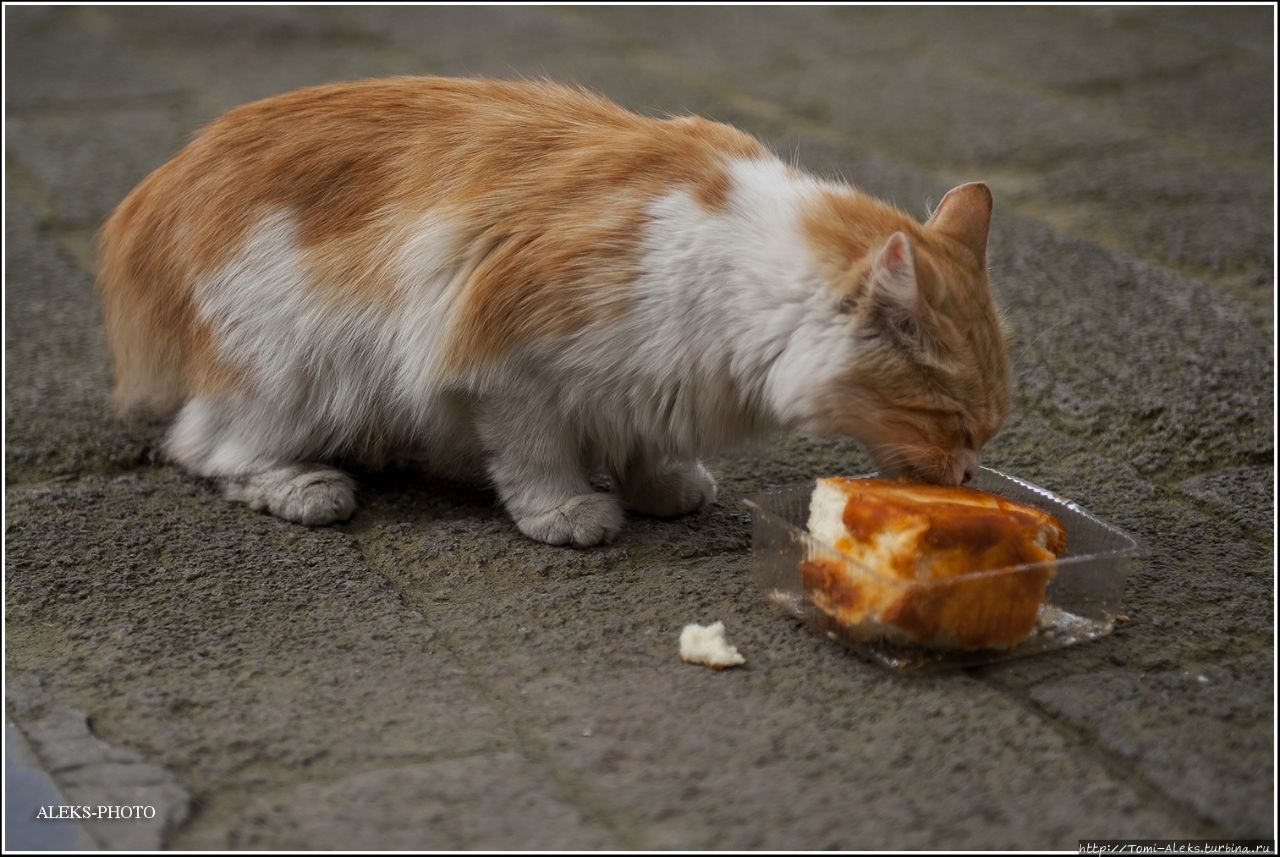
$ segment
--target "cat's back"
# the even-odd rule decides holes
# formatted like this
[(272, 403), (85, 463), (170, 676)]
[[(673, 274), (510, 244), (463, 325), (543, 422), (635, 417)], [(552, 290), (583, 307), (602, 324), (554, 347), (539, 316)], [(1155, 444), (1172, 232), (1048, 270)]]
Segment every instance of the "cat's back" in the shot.
[[(266, 314), (290, 308), (263, 296), (263, 290), (293, 290), (292, 297), (352, 311), (386, 302), (407, 279), (449, 281), (466, 257), (484, 256), (451, 318), (457, 332), (447, 350), (454, 365), (501, 353), (530, 336), (574, 328), (601, 310), (582, 294), (613, 294), (631, 275), (631, 262), (652, 199), (685, 188), (708, 210), (724, 204), (731, 160), (762, 157), (766, 151), (753, 137), (730, 126), (695, 117), (660, 119), (641, 116), (584, 89), (548, 82), (397, 76), (301, 89), (237, 107), (208, 124), (183, 150), (141, 182), (112, 213), (99, 235), (99, 283), (105, 300), (107, 336), (115, 356), (118, 406), (141, 402), (166, 411), (197, 390), (239, 383), (220, 326), (230, 332), (246, 329), (240, 313)], [(250, 311), (240, 290), (251, 280), (257, 305)]]
[(363, 216), (401, 206), (421, 211), (439, 204), (459, 205), (485, 198), (491, 204), (503, 189), (524, 195), (544, 191), (562, 207), (576, 200), (562, 191), (589, 188), (597, 192), (699, 180), (712, 163), (728, 156), (756, 157), (764, 150), (753, 137), (732, 127), (697, 117), (659, 119), (639, 115), (587, 90), (552, 82), (405, 76), (357, 81), (301, 89), (236, 107), (207, 125), (186, 148), (151, 176), (119, 207), (113, 222), (158, 196), (188, 201), (210, 221), (222, 214), (268, 204), (288, 206), (304, 219), (304, 237), (322, 237), (322, 220), (334, 227), (357, 225)]

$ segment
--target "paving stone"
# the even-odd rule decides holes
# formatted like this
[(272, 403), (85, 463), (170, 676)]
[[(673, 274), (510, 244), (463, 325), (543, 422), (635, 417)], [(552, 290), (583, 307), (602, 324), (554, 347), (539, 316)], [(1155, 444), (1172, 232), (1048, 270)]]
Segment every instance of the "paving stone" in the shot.
[(194, 93), (191, 133), (226, 110), (248, 102), (311, 85), (400, 74), (421, 74), (427, 69), (410, 54), (390, 49), (380, 42), (367, 39), (324, 7), (226, 7), (171, 7), (158, 11), (129, 7), (111, 7), (100, 10), (121, 37), (147, 51), (148, 58), (164, 67), (167, 77)]
[(287, 772), (345, 771), (373, 764), (487, 749), (512, 740), (501, 719), (411, 606), (364, 564), (359, 547), (341, 531), (303, 529), (222, 501), (206, 486), (165, 469), (8, 490), (6, 575), (10, 698), (14, 676), (41, 675), (45, 685), (27, 707), (56, 700), (84, 709), (105, 741), (127, 745), (176, 774), (193, 793), (277, 783)]
[(957, 65), (973, 66), (1016, 85), (1043, 87), (1049, 90), (1092, 94), (1126, 86), (1136, 79), (1177, 76), (1220, 56), (1224, 52), (1216, 45), (1178, 32), (1144, 26), (1132, 21), (1086, 15), (1072, 7), (969, 7), (940, 10), (915, 8), (893, 17), (890, 26), (914, 29), (933, 50)]
[[(149, 763), (134, 750), (106, 745), (91, 732), (85, 713), (69, 707), (30, 707), (34, 695), (21, 692), (11, 695), (27, 737), (42, 766), (58, 780), (67, 805), (87, 809), (94, 815), (82, 817), (79, 825), (94, 842), (109, 850), (152, 851), (160, 849), (167, 833), (188, 818), (189, 795), (168, 771)], [(105, 810), (118, 813), (118, 818), (103, 814)]]
[(183, 107), (143, 105), (112, 106), (98, 105), (72, 112), (16, 114), (8, 117), (6, 135), (9, 156), (34, 179), (50, 204), (54, 221), (61, 227), (93, 231), (99, 228), (109, 213), (139, 181), (179, 151), (198, 127), (190, 112)]
[(464, 75), (538, 76), (541, 63), (551, 62), (564, 53), (586, 54), (612, 47), (612, 41), (605, 33), (550, 10), (519, 7), (466, 8), (465, 7), (379, 7), (359, 10), (349, 9), (338, 14), (353, 29), (383, 39), (419, 57), (435, 70)]
[[(1143, 803), (1127, 784), (1101, 771), (1097, 762), (1027, 711), (961, 676), (895, 681), (810, 633), (778, 635), (769, 646), (758, 646), (749, 632), (730, 637), (746, 654), (748, 666), (720, 673), (676, 661), (672, 634), (666, 661), (646, 667), (605, 664), (587, 658), (573, 671), (512, 678), (512, 691), (526, 702), (527, 730), (545, 741), (553, 758), (611, 806), (625, 807), (638, 831), (636, 847), (693, 849), (810, 847), (841, 850), (923, 846), (943, 840), (958, 848), (1016, 847), (1033, 842), (1067, 845), (1078, 837), (1081, 817), (1117, 834), (1196, 829)], [(664, 750), (656, 756), (649, 748), (658, 735)], [(778, 624), (788, 629), (795, 623), (778, 616)]]
[(1150, 8), (1134, 7), (1091, 7), (1089, 13), (1115, 25), (1137, 20), (1150, 26), (1174, 29), (1253, 53), (1265, 59), (1273, 56), (1274, 41), (1272, 37), (1275, 24), (1274, 10), (1264, 5), (1228, 6), (1215, 6)]
[(97, 15), (114, 35), (136, 41), (149, 52), (169, 52), (178, 44), (195, 51), (207, 51), (225, 43), (257, 42), (262, 47), (307, 49), (316, 45), (331, 42), (350, 45), (361, 40), (326, 7), (229, 5), (225, 6), (159, 6), (153, 7), (123, 6), (99, 7)]
[(1222, 512), (1241, 528), (1250, 528), (1261, 532), (1274, 522), (1275, 477), (1273, 468), (1259, 467), (1240, 467), (1192, 476), (1180, 483), (1179, 488), (1182, 492)]
[(1271, 458), (1271, 401), (1269, 338), (1254, 325), (1254, 307), (1248, 302), (1204, 288), (1203, 283), (1060, 234), (1018, 217), (1005, 221), (1001, 247), (990, 254), (994, 280), (1021, 341), (1015, 359), (1020, 389), (1072, 430), (1090, 436), (1093, 450), (1124, 449), (1124, 456), (1144, 477), (1164, 479), (1216, 466), (1232, 466)]
[(96, 845), (76, 819), (47, 818), (48, 808), (69, 805), (67, 801), (37, 760), (19, 731), (6, 718), (4, 743), (5, 797), (5, 847), (14, 850), (67, 850), (88, 851), (95, 849)]
[[(769, 607), (751, 580), (745, 554), (662, 563), (640, 558), (635, 540), (661, 538), (661, 531), (622, 537), (622, 545), (588, 553), (548, 552), (517, 564), (506, 545), (517, 538), (489, 525), (492, 511), (477, 509), (483, 523), (467, 523), (465, 514), (434, 526), (455, 536), (440, 539), (428, 514), (401, 524), (378, 522), (362, 537), (376, 566), (421, 608), (463, 662), (505, 694), (523, 727), (541, 737), (558, 766), (568, 767), (611, 807), (628, 807), (619, 827), (634, 831), (633, 847), (770, 848), (799, 840), (823, 849), (945, 838), (969, 847), (994, 847), (998, 842), (1069, 840), (1068, 820), (1079, 812), (1103, 820), (1105, 805), (1123, 808), (1111, 823), (1128, 831), (1168, 829), (1169, 820), (1144, 819), (1129, 788), (1116, 780), (1090, 786), (1087, 810), (1058, 799), (1092, 762), (1078, 760), (1050, 733), (1015, 709), (992, 715), (990, 705), (965, 702), (965, 694), (985, 692), (956, 677), (897, 682)], [(1050, 755), (1026, 765), (1042, 770), (1038, 799), (1056, 807), (1050, 818), (1035, 818), (1005, 801), (1001, 839), (989, 837), (982, 807), (997, 803), (977, 784), (1005, 769), (984, 754), (988, 742), (1015, 730), (1027, 742), (1000, 752)], [(740, 678), (679, 663), (676, 642), (683, 623), (725, 621), (730, 641), (748, 658)], [(876, 770), (908, 766), (912, 782), (936, 788), (896, 811), (887, 807), (896, 798), (878, 785)], [(764, 792), (807, 795), (802, 803), (771, 801), (744, 817), (730, 794)], [(890, 725), (889, 711), (926, 709), (935, 715), (908, 736)], [(927, 827), (911, 832), (902, 819), (931, 806)], [(970, 707), (996, 720), (949, 720)], [(655, 759), (646, 748), (658, 735), (666, 749)], [(847, 814), (850, 800), (869, 807), (854, 820)], [(831, 761), (857, 758), (852, 766)], [(390, 510), (380, 501), (376, 516)], [(964, 780), (965, 790), (946, 785)]]
[(1250, 62), (1232, 58), (1206, 65), (1190, 76), (1184, 75), (1144, 77), (1114, 91), (1088, 96), (1092, 104), (1159, 132), (1164, 138), (1230, 166), (1237, 159), (1249, 159), (1255, 174), (1263, 167), (1271, 151), (1267, 146), (1275, 113), (1271, 99), (1270, 64), (1262, 60)]
[(910, 27), (895, 26), (895, 13), (882, 7), (863, 7), (838, 10), (805, 6), (777, 7), (734, 7), (692, 6), (667, 8), (660, 14), (652, 14), (653, 10), (627, 6), (580, 7), (572, 11), (577, 18), (599, 22), (613, 32), (622, 44), (675, 57), (687, 66), (719, 77), (729, 70), (740, 83), (751, 84), (781, 75), (795, 76), (813, 72), (814, 67), (868, 55), (892, 63), (896, 57), (916, 55), (925, 43), (925, 35)]
[(1103, 747), (1127, 760), (1169, 794), (1196, 808), (1201, 814), (1243, 838), (1272, 838), (1275, 832), (1271, 821), (1272, 745), (1270, 727), (1274, 719), (1274, 707), (1254, 691), (1269, 682), (1274, 668), (1270, 650), (1237, 661), (1217, 662), (1196, 668), (1146, 674), (1113, 670), (1032, 688), (1032, 698), (1092, 733)]
[(1271, 194), (1268, 185), (1258, 182), (1258, 168), (1209, 162), (1201, 157), (1146, 146), (1125, 151), (1100, 152), (1094, 157), (1073, 160), (1043, 172), (1033, 191), (1018, 196), (1030, 206), (1066, 206), (1063, 222), (1083, 232), (1178, 266), (1214, 274), (1241, 272), (1247, 276), (1246, 284), (1260, 303), (1269, 294), (1275, 268), (1271, 253), (1274, 232), (1268, 220), (1257, 217)]
[(6, 112), (28, 108), (49, 109), (61, 105), (90, 107), (103, 100), (181, 102), (186, 93), (164, 73), (164, 68), (131, 51), (94, 22), (92, 10), (72, 6), (49, 7), (11, 7), (5, 11), (6, 87)]
[(90, 277), (40, 225), (35, 209), (10, 184), (7, 198), (5, 232), (6, 236), (6, 477), (8, 485), (56, 477), (68, 477), (90, 470), (130, 468), (149, 461), (159, 437), (159, 427), (142, 424), (123, 424), (112, 419), (109, 363), (101, 330), (101, 314)]
[(246, 809), (222, 847), (262, 849), (364, 849), (375, 840), (382, 850), (595, 850), (616, 848), (616, 839), (608, 829), (586, 817), (572, 805), (553, 797), (557, 787), (547, 775), (536, 773), (520, 755), (511, 752), (403, 766), (347, 776), (329, 782), (309, 783), (255, 801)]

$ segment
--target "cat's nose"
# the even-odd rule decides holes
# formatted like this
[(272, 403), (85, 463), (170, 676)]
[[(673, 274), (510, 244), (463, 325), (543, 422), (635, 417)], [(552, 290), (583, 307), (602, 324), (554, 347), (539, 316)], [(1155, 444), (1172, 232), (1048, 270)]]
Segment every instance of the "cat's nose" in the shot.
[(971, 465), (967, 465), (964, 470), (961, 479), (962, 484), (970, 482), (975, 474), (975, 468)]

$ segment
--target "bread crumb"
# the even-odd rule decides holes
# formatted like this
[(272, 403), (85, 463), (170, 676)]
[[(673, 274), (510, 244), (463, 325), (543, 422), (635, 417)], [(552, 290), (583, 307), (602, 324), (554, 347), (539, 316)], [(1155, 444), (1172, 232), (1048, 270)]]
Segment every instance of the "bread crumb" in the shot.
[(745, 659), (736, 648), (728, 644), (725, 638), (724, 625), (722, 621), (717, 621), (708, 626), (693, 624), (686, 625), (681, 632), (680, 641), (680, 656), (685, 662), (705, 665), (714, 669), (723, 669), (744, 664)]

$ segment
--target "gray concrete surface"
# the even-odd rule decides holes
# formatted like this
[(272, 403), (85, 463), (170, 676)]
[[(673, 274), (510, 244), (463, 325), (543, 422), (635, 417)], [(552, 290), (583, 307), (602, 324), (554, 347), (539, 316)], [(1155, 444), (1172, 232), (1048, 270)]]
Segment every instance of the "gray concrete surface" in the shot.
[(96, 850), (96, 843), (84, 830), (79, 820), (73, 817), (61, 817), (64, 813), (63, 807), (76, 806), (61, 793), (16, 728), (6, 721), (4, 737), (5, 827), (5, 848), (15, 850), (66, 851)]
[[(104, 848), (477, 848), (1074, 849), (1078, 838), (1273, 836), (1273, 340), (1272, 8), (309, 8), (6, 7), (6, 713), (69, 802), (155, 804), (150, 826), (100, 822), (85, 829)], [(615, 546), (577, 553), (520, 539), (487, 492), (405, 472), (362, 474), (362, 509), (348, 525), (310, 531), (222, 502), (211, 488), (154, 460), (161, 427), (114, 422), (91, 272), (90, 235), (112, 205), (204, 122), (233, 104), (308, 83), (389, 73), (540, 75), (583, 82), (640, 111), (701, 113), (745, 127), (811, 171), (842, 176), (919, 213), (955, 182), (986, 177), (997, 199), (990, 261), (999, 297), (1018, 336), (1016, 410), (986, 461), (1072, 497), (1151, 545), (1125, 591), (1128, 620), (1108, 640), (1055, 654), (955, 673), (895, 677), (861, 662), (772, 609), (749, 580), (749, 518), (737, 498), (824, 472), (859, 471), (868, 463), (853, 443), (787, 438), (711, 462), (724, 491), (711, 511), (672, 523), (633, 519)], [(722, 619), (749, 666), (719, 674), (679, 662), (675, 642), (683, 623)]]

